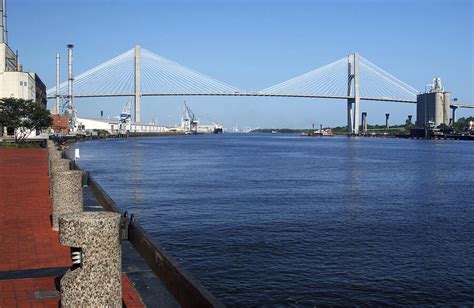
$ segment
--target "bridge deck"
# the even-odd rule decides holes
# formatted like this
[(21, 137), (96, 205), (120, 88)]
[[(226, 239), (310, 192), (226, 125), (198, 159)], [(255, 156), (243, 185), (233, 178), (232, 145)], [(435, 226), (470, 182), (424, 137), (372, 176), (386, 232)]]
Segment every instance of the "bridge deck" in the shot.
[[(336, 96), (316, 95), (294, 94), (278, 94), (256, 93), (243, 93), (239, 92), (237, 93), (142, 93), (141, 95), (142, 97), (151, 96), (215, 96), (258, 97), (276, 97), (299, 98), (306, 98), (329, 99), (350, 99), (354, 97), (348, 96)], [(136, 95), (133, 93), (110, 94), (104, 93), (106, 94), (84, 94), (74, 95), (75, 98), (83, 98), (106, 97), (132, 97)], [(413, 100), (406, 100), (394, 98), (382, 97), (360, 97), (361, 100), (372, 101), (401, 102), (399, 103), (417, 103)], [(48, 96), (47, 99), (52, 99), (56, 98), (56, 96)]]

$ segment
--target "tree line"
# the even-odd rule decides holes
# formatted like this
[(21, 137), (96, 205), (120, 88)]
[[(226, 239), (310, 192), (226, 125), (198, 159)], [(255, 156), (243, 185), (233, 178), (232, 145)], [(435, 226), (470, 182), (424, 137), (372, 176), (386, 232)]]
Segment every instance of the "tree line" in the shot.
[(22, 143), (29, 137), (32, 132), (49, 128), (53, 123), (50, 111), (40, 104), (32, 100), (28, 100), (13, 98), (2, 98), (0, 101), (0, 128), (9, 128), (15, 130), (15, 142)]

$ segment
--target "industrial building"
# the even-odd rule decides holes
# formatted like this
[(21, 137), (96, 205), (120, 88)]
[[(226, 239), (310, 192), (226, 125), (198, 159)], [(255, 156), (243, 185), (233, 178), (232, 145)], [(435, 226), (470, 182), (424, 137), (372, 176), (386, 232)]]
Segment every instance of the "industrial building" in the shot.
[(450, 125), (450, 93), (443, 89), (440, 78), (434, 78), (430, 89), (424, 93), (417, 95), (417, 114), (416, 125), (422, 127), (437, 127), (442, 124)]
[[(23, 72), (22, 66), (18, 62), (18, 53), (15, 53), (8, 45), (8, 37), (6, 11), (6, 1), (4, 0), (0, 3), (0, 9), (2, 17), (0, 21), (0, 98), (12, 97), (20, 99), (31, 100), (43, 105), (46, 109), (46, 87), (37, 74), (30, 72)], [(7, 128), (2, 128), (0, 131), (3, 135), (8, 135)], [(37, 133), (33, 133), (33, 137)]]
[(77, 120), (79, 128), (82, 132), (89, 132), (93, 131), (102, 130), (106, 131), (112, 134), (135, 132), (140, 133), (164, 133), (170, 130), (166, 127), (157, 125), (153, 123), (138, 123), (134, 122), (130, 124), (130, 129), (125, 132), (120, 132), (120, 124), (119, 120), (115, 119), (96, 119), (84, 118), (78, 117)]

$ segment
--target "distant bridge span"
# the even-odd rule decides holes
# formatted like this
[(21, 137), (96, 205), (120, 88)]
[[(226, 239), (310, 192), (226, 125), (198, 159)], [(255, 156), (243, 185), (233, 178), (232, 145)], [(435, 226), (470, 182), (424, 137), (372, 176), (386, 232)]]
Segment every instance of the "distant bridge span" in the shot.
[[(112, 97), (134, 97), (134, 120), (138, 122), (141, 118), (141, 97), (156, 96), (217, 96), (310, 98), (347, 100), (347, 120), (349, 133), (359, 134), (360, 100), (373, 101), (411, 103), (416, 103), (417, 90), (355, 53), (319, 68), (259, 91), (244, 91), (181, 65), (140, 47), (136, 47), (81, 74), (72, 79), (72, 70), (71, 68), (69, 82), (59, 83), (59, 69), (57, 75), (57, 86), (47, 90), (48, 99), (56, 98), (57, 109), (61, 99), (66, 99), (68, 107), (75, 115), (75, 107), (73, 102), (75, 98)], [(452, 108), (474, 108), (469, 105), (460, 105)], [(69, 49), (70, 56), (72, 60), (72, 49)]]
[[(354, 98), (349, 96), (333, 96), (315, 95), (293, 94), (272, 94), (250, 93), (141, 93), (141, 97), (164, 96), (225, 96), (258, 97), (278, 97), (301, 98), (333, 99), (349, 99)], [(107, 97), (133, 97), (136, 95), (133, 93), (129, 93), (109, 94), (105, 93), (103, 94), (77, 94), (73, 96), (76, 98), (84, 98)], [(377, 97), (360, 97), (360, 100), (373, 101), (397, 102), (404, 103), (416, 103), (416, 100), (406, 100), (389, 98)], [(48, 99), (52, 99), (56, 98), (56, 96), (48, 96)]]

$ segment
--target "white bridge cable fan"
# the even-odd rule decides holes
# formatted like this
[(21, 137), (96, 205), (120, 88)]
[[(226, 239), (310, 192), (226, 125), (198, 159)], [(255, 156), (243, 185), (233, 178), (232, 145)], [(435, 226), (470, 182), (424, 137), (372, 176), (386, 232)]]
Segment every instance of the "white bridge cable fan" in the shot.
[[(320, 96), (325, 97), (343, 97), (348, 95), (348, 82), (349, 78), (348, 65), (348, 56), (344, 58), (309, 72), (262, 90), (258, 93), (272, 95)], [(409, 101), (416, 101), (417, 90), (403, 82), (367, 60), (359, 55), (359, 96), (362, 98), (376, 98)], [(351, 90), (352, 95), (354, 94), (352, 85)], [(352, 61), (354, 56), (350, 56)]]
[[(339, 60), (286, 81), (267, 88), (258, 92), (248, 93), (167, 59), (145, 49), (141, 49), (140, 74), (141, 85), (140, 94), (145, 95), (275, 95), (345, 98), (348, 94), (348, 56)], [(135, 48), (124, 53), (89, 70), (75, 77), (73, 92), (73, 96), (96, 96), (135, 95)], [(359, 57), (359, 96), (363, 99), (382, 99), (408, 101), (416, 101), (417, 90), (360, 56)], [(60, 96), (67, 96), (67, 81), (60, 84)], [(54, 97), (57, 89), (53, 87), (47, 90), (48, 97)]]
[[(130, 94), (134, 93), (134, 50), (130, 50), (89, 70), (74, 77), (73, 91), (73, 95), (90, 95), (99, 94), (103, 95), (118, 94)], [(60, 83), (60, 95), (62, 96), (67, 95), (67, 90), (68, 84), (67, 81)], [(50, 97), (56, 95), (56, 87), (53, 87), (47, 90), (47, 95)]]
[(291, 79), (267, 88), (260, 91), (260, 93), (270, 95), (293, 95), (316, 96), (347, 96), (348, 70), (347, 58), (342, 59), (334, 62)]
[[(227, 95), (242, 92), (238, 89), (174, 62), (142, 48), (141, 53), (140, 69), (141, 77), (141, 94), (169, 95), (184, 94)], [(89, 70), (75, 77), (74, 82), (73, 95), (78, 96), (86, 96), (127, 95), (134, 95), (135, 79), (135, 48), (124, 53)], [(60, 96), (67, 95), (67, 81), (60, 84)], [(53, 97), (56, 93), (56, 86), (47, 90), (48, 97)]]
[(241, 91), (238, 89), (186, 67), (158, 55), (145, 49), (142, 49), (142, 62), (141, 66), (142, 80), (142, 94), (149, 94), (159, 93), (170, 94), (209, 94), (213, 95), (226, 94), (233, 94)]
[(416, 101), (416, 97), (419, 92), (415, 89), (369, 61), (361, 56), (359, 56), (359, 85), (360, 97), (367, 98), (382, 98), (397, 99), (411, 101)]

